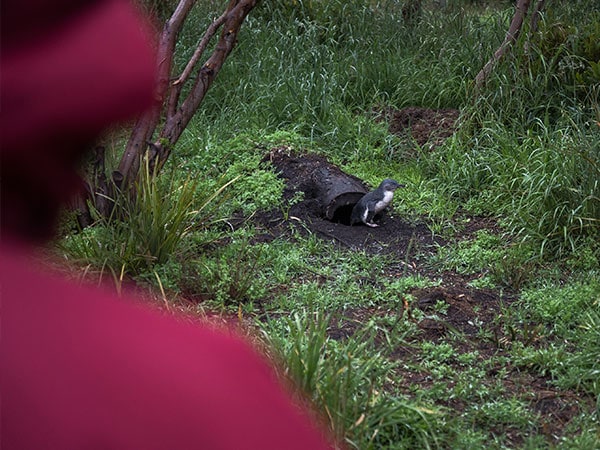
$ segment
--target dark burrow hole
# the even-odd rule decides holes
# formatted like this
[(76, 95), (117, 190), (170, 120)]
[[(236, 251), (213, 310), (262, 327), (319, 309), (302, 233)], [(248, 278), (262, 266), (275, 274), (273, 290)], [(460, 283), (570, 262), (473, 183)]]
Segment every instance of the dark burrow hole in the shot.
[(351, 216), (352, 210), (355, 204), (350, 204), (346, 205), (340, 206), (335, 209), (333, 216), (330, 220), (332, 222), (341, 224), (349, 226), (351, 225)]

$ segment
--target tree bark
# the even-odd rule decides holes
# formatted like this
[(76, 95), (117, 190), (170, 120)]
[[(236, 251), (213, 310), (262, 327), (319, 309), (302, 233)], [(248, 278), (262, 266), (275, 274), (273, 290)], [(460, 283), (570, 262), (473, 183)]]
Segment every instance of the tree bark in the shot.
[[(495, 52), (491, 58), (484, 66), (477, 75), (475, 79), (475, 86), (477, 92), (484, 86), (497, 62), (505, 55), (517, 39), (522, 29), (525, 17), (531, 5), (531, 0), (518, 0), (516, 5), (515, 12), (504, 40), (500, 46)], [(538, 0), (538, 6), (543, 7), (543, 0)]]
[[(113, 174), (113, 180), (120, 183), (124, 189), (137, 177), (140, 159), (145, 155), (149, 158), (150, 168), (154, 173), (158, 173), (170, 155), (171, 151), (199, 107), (211, 85), (236, 43), (238, 33), (246, 17), (256, 5), (258, 0), (230, 0), (224, 13), (211, 23), (181, 74), (172, 81), (171, 75), (175, 45), (184, 22), (196, 0), (180, 0), (175, 11), (164, 27), (158, 44), (157, 65), (156, 102), (152, 109), (139, 119), (133, 129), (118, 168)], [(181, 101), (180, 96), (183, 87), (190, 79), (193, 72), (198, 65), (211, 40), (220, 28), (222, 28), (221, 34), (213, 52), (199, 70), (188, 95)], [(164, 115), (164, 124), (156, 140), (154, 136), (162, 115)]]
[(154, 105), (138, 119), (132, 131), (119, 165), (117, 173), (113, 173), (113, 181), (125, 186), (138, 175), (140, 157), (145, 152), (159, 122), (166, 94), (168, 90), (172, 67), (174, 52), (178, 36), (188, 15), (197, 0), (181, 0), (170, 19), (165, 24), (158, 43), (157, 56), (156, 83)]
[[(172, 147), (177, 141), (199, 107), (212, 83), (237, 42), (237, 36), (243, 22), (250, 11), (256, 4), (258, 0), (231, 0), (225, 14), (220, 19), (223, 25), (220, 37), (212, 54), (200, 69), (190, 93), (178, 108), (170, 107), (172, 114), (167, 119), (164, 127), (160, 134), (160, 139), (154, 143), (159, 149), (159, 167), (166, 161)], [(189, 64), (195, 65), (200, 58), (195, 56), (199, 51), (203, 51), (211, 37), (216, 32), (216, 27), (210, 27)], [(172, 97), (178, 99), (181, 88), (191, 70), (186, 68), (175, 84)]]

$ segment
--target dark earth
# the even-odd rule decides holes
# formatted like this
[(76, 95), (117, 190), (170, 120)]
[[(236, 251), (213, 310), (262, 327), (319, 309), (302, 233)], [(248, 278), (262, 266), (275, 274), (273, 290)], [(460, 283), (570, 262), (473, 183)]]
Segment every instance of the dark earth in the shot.
[[(380, 226), (374, 229), (363, 225), (349, 226), (346, 218), (326, 219), (313, 189), (307, 181), (315, 170), (325, 167), (329, 170), (340, 171), (321, 156), (310, 154), (295, 154), (285, 147), (271, 149), (266, 157), (275, 167), (286, 182), (284, 198), (291, 201), (299, 191), (305, 192), (303, 200), (293, 203), (285, 217), (281, 210), (261, 212), (252, 219), (261, 231), (256, 238), (256, 242), (267, 242), (277, 238), (293, 239), (293, 230), (304, 230), (347, 250), (389, 255), (391, 261), (402, 261), (391, 265), (388, 276), (422, 275), (441, 282), (439, 287), (415, 289), (411, 292), (411, 302), (404, 300), (404, 309), (400, 312), (376, 307), (346, 311), (344, 318), (330, 328), (330, 338), (343, 339), (374, 315), (399, 317), (416, 322), (420, 331), (407, 346), (396, 349), (393, 356), (404, 363), (397, 369), (397, 376), (403, 380), (409, 396), (411, 384), (425, 390), (434, 384), (429, 373), (414, 370), (421, 359), (416, 349), (418, 344), (426, 340), (437, 343), (451, 340), (458, 354), (478, 351), (481, 364), (508, 352), (511, 341), (520, 340), (527, 345), (536, 345), (538, 337), (533, 326), (529, 329), (516, 330), (503, 321), (503, 313), (516, 299), (516, 293), (509, 288), (498, 290), (472, 288), (468, 283), (479, 275), (466, 276), (452, 272), (441, 272), (426, 263), (427, 258), (435, 253), (438, 246), (447, 245), (445, 240), (434, 235), (424, 219), (419, 223), (411, 223), (395, 215), (392, 208), (376, 220)], [(488, 369), (484, 384), (490, 387), (502, 384), (507, 397), (528, 399), (530, 408), (542, 418), (542, 432), (552, 442), (556, 442), (566, 424), (588, 405), (581, 404), (581, 396), (574, 392), (558, 390), (552, 385), (550, 378), (510, 365)], [(391, 132), (426, 149), (436, 147), (453, 134), (459, 114), (458, 110), (435, 110), (420, 108), (397, 110), (388, 108), (372, 112), (378, 120), (387, 120)], [(463, 216), (457, 235), (445, 238), (453, 242), (474, 237), (476, 231), (484, 229), (497, 234), (499, 229), (494, 219), (486, 217)], [(497, 430), (498, 435), (506, 436), (511, 445), (518, 446), (522, 441), (522, 431), (502, 427)], [(458, 400), (442, 404), (460, 413), (469, 406)], [(426, 318), (417, 321), (412, 313), (416, 309), (421, 310)], [(445, 306), (445, 314), (433, 314), (433, 307)], [(364, 281), (377, 284), (377, 279)]]

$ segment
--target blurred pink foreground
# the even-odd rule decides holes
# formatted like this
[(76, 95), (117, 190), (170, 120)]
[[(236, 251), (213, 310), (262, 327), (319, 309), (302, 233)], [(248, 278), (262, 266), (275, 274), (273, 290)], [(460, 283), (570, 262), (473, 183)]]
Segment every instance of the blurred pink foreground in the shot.
[(316, 449), (330, 448), (321, 432), (301, 409), (294, 405), (266, 361), (240, 338), (166, 317), (123, 299), (114, 298), (101, 291), (84, 288), (39, 272), (27, 259), (33, 244), (49, 238), (58, 208), (80, 185), (75, 171), (85, 145), (109, 124), (134, 117), (152, 102), (154, 57), (145, 32), (146, 25), (127, 3), (115, 0), (6, 1), (2, 2), (1, 121), (2, 218), (0, 257), (1, 332), (1, 449), (14, 449)]

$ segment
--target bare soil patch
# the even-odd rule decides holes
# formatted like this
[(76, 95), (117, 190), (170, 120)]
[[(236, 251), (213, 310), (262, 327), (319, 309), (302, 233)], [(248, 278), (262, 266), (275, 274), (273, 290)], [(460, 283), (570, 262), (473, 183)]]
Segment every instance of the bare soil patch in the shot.
[(400, 110), (387, 107), (372, 110), (376, 120), (388, 123), (390, 133), (409, 140), (413, 140), (421, 147), (425, 146), (431, 148), (442, 144), (444, 140), (453, 135), (456, 130), (456, 123), (459, 117), (459, 111), (455, 109), (434, 109), (414, 107), (405, 108)]

